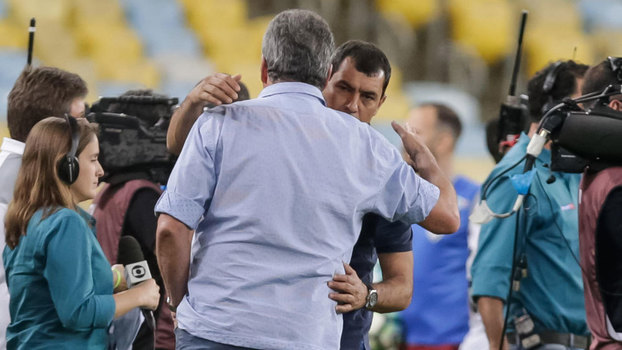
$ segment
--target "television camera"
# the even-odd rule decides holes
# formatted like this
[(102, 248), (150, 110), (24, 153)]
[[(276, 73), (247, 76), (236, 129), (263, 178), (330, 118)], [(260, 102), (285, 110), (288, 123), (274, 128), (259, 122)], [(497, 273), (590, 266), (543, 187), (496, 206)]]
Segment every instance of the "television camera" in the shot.
[(136, 178), (145, 178), (156, 183), (165, 184), (175, 163), (175, 157), (168, 152), (166, 146), (166, 135), (168, 127), (174, 108), (178, 103), (178, 99), (161, 96), (140, 96), (130, 95), (117, 97), (105, 97), (101, 98), (93, 104), (87, 116), (88, 120), (99, 124), (100, 162), (105, 172), (101, 180), (112, 183), (117, 183)]

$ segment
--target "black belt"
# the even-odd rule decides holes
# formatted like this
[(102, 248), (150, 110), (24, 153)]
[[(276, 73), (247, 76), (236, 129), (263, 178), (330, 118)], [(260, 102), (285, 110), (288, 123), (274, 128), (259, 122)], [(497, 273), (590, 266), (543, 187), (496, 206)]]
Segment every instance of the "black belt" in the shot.
[[(561, 333), (546, 331), (538, 333), (542, 344), (557, 344), (562, 345), (568, 347), (573, 347), (587, 350), (590, 344), (591, 340), (589, 336), (585, 336), (566, 333)], [(511, 332), (507, 334), (508, 342), (513, 345), (517, 344), (518, 338), (516, 333)]]

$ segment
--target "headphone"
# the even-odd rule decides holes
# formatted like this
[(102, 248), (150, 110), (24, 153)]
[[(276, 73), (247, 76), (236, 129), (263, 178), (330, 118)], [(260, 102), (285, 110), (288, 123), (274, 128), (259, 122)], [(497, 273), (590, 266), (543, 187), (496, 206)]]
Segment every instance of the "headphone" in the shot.
[(607, 59), (609, 63), (610, 67), (612, 71), (616, 76), (617, 79), (619, 83), (622, 83), (622, 58), (609, 56)]
[(544, 82), (542, 86), (542, 93), (548, 95), (548, 101), (542, 107), (541, 113), (544, 114), (550, 109), (555, 106), (555, 101), (551, 93), (555, 84), (558, 75), (562, 65), (564, 61), (556, 61), (549, 70), (545, 78)]
[(80, 138), (80, 134), (77, 122), (74, 118), (65, 113), (64, 117), (69, 125), (71, 136), (71, 146), (70, 151), (61, 158), (57, 164), (57, 174), (62, 181), (68, 185), (72, 184), (77, 180), (79, 172), (79, 163), (76, 154)]
[[(548, 96), (548, 100), (542, 107), (541, 113), (544, 115), (559, 102), (555, 100), (552, 95), (552, 91), (563, 62), (561, 61), (556, 61), (549, 70), (545, 78), (544, 82), (542, 86), (542, 93), (547, 94)], [(555, 182), (556, 179), (549, 167), (550, 176), (546, 181), (547, 184), (551, 184)]]

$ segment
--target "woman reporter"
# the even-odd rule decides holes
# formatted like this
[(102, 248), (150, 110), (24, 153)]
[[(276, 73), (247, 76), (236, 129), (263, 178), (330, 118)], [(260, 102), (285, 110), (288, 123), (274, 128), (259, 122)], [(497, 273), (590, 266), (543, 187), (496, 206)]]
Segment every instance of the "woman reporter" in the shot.
[(78, 206), (79, 202), (93, 198), (103, 170), (98, 160), (99, 149), (96, 125), (66, 116), (63, 118), (50, 117), (37, 123), (28, 136), (12, 201), (8, 208), (5, 221), (7, 248), (2, 252), (9, 289), (11, 322), (7, 329), (7, 349), (61, 348), (74, 349), (105, 349), (108, 345), (108, 327), (114, 319), (137, 307), (156, 309), (159, 299), (159, 289), (153, 278), (133, 288), (113, 295), (113, 286), (119, 283), (118, 272), (114, 276), (95, 235), (93, 218)]

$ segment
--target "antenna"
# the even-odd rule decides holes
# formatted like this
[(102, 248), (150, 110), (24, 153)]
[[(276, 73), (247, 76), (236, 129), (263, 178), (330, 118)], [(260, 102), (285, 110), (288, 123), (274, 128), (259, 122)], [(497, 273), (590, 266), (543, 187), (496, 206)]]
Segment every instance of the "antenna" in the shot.
[(28, 48), (27, 65), (31, 65), (32, 61), (32, 57), (34, 40), (34, 36), (36, 29), (35, 25), (36, 21), (34, 17), (30, 19), (29, 34)]
[(523, 10), (522, 12), (520, 29), (519, 30), (518, 44), (514, 63), (514, 67), (512, 75), (511, 80), (509, 91), (509, 95), (513, 96), (515, 95), (516, 87), (517, 80), (520, 68), (520, 61), (522, 50), (522, 46), (523, 36), (525, 28), (528, 12), (527, 10)]

